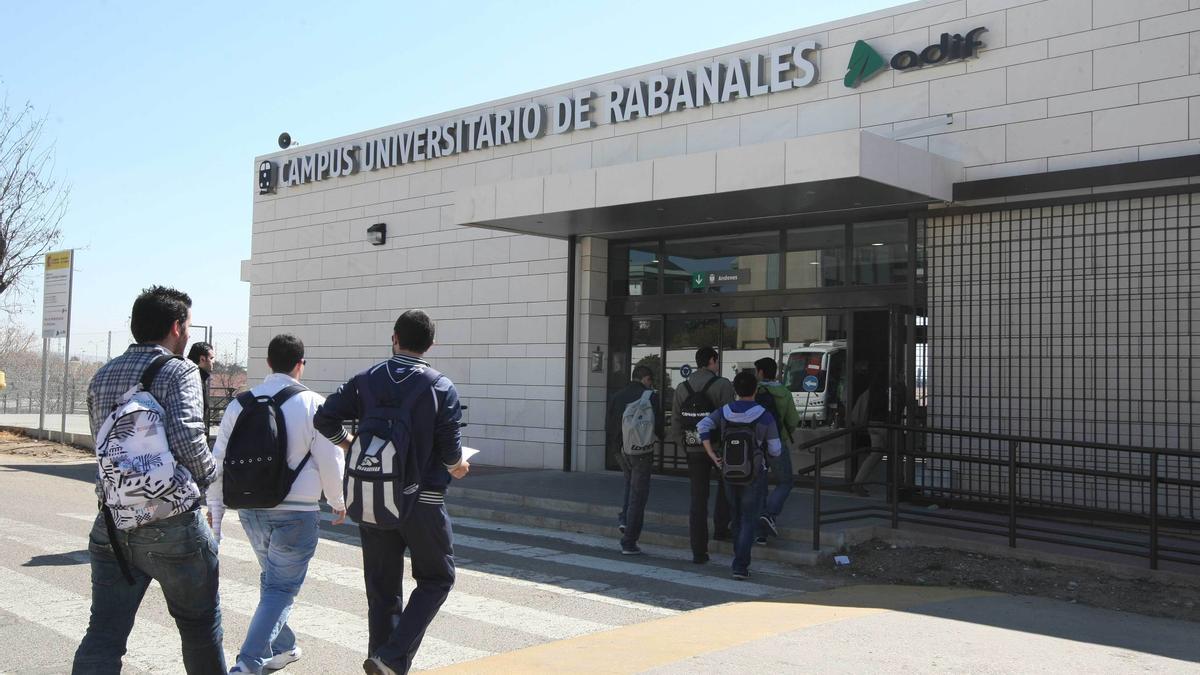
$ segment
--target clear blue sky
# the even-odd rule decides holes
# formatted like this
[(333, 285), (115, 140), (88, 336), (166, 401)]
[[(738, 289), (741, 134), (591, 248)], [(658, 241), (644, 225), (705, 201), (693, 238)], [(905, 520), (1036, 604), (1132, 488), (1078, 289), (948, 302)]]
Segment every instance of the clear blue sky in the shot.
[[(155, 283), (177, 286), (193, 295), (195, 323), (215, 326), (219, 353), (232, 352), (234, 335), (246, 335), (249, 285), (239, 281), (239, 262), (249, 257), (254, 156), (276, 149), (275, 138), (284, 129), (306, 144), (546, 87), (897, 5), (895, 1), (731, 3), (727, 1), (496, 2), (189, 3), (79, 2), (38, 3), (0, 0), (4, 33), (0, 46), (0, 87), (13, 105), (28, 101), (49, 117), (45, 136), (55, 142), (57, 171), (72, 189), (61, 248), (82, 249), (77, 253), (72, 351), (103, 355), (105, 331), (114, 330), (114, 353), (121, 349), (129, 308), (139, 289)], [(41, 268), (33, 272), (24, 322), (40, 331)]]

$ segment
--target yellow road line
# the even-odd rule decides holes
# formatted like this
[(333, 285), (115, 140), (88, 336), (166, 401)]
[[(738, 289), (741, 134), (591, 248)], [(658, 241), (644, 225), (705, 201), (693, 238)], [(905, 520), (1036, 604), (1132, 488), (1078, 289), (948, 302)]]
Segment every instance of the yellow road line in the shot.
[(774, 599), (731, 603), (704, 608), (675, 616), (540, 645), (450, 666), (428, 672), (441, 674), (460, 673), (509, 673), (564, 672), (608, 675), (640, 672), (702, 654), (726, 649), (755, 640), (816, 625), (873, 615), (936, 602), (996, 594), (966, 589), (895, 586), (849, 586), (831, 590)]

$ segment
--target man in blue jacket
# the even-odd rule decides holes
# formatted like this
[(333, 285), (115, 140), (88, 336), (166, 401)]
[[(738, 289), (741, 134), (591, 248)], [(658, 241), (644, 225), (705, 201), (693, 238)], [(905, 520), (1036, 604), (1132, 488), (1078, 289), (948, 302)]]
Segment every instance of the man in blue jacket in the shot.
[[(434, 344), (435, 324), (424, 311), (410, 309), (397, 319), (392, 337), (392, 357), (353, 377), (326, 400), (314, 415), (314, 427), (332, 442), (350, 452), (355, 440), (341, 426), (348, 420), (364, 421), (360, 431), (369, 442), (356, 445), (349, 457), (345, 487), (347, 514), (359, 523), (368, 606), (369, 656), (362, 666), (369, 675), (408, 673), (426, 630), (450, 592), (455, 579), (451, 525), (443, 500), (451, 477), (461, 478), (469, 472), (469, 463), (463, 458), (460, 440), (461, 409), (457, 392), (452, 382), (432, 369), (421, 357)], [(389, 419), (399, 411), (407, 419), (407, 448), (393, 447), (398, 436), (366, 438), (366, 420)], [(408, 550), (417, 586), (404, 607), (402, 590), (404, 553)], [(416, 476), (404, 472), (403, 486), (385, 477), (411, 458)]]
[(704, 449), (713, 463), (722, 468), (721, 453), (713, 445), (727, 437), (731, 425), (752, 426), (753, 436), (755, 470), (750, 484), (734, 484), (723, 478), (732, 513), (734, 552), (732, 575), (734, 579), (743, 580), (749, 578), (749, 567), (756, 526), (763, 507), (767, 485), (767, 469), (764, 456), (778, 457), (783, 452), (777, 425), (772, 415), (755, 401), (758, 383), (754, 373), (743, 371), (734, 378), (733, 384), (736, 400), (714, 411), (698, 423), (697, 427)]

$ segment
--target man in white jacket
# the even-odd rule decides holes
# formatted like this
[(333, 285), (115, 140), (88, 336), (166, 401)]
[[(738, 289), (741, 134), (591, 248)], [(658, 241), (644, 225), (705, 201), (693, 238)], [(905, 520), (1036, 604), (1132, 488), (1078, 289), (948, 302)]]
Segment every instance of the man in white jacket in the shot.
[[(342, 482), (344, 463), (344, 453), (313, 428), (313, 414), (324, 401), (324, 397), (305, 389), (289, 398), (280, 406), (286, 431), (288, 467), (295, 469), (307, 455), (312, 455), (297, 475), (286, 497), (276, 507), (267, 509), (239, 509), (239, 518), (262, 568), (260, 600), (231, 673), (260, 673), (265, 669), (278, 669), (298, 659), (301, 653), (287, 619), (316, 549), (320, 518), (319, 501), (323, 492), (336, 517), (334, 524), (342, 522), (345, 516)], [(273, 372), (250, 391), (256, 396), (273, 396), (287, 386), (299, 384), (305, 366), (303, 342), (291, 335), (278, 335), (269, 342), (267, 360)], [(210, 521), (219, 539), (223, 512), (222, 471), (227, 445), (242, 408), (235, 399), (226, 409), (213, 451), (219, 472), (207, 491)]]

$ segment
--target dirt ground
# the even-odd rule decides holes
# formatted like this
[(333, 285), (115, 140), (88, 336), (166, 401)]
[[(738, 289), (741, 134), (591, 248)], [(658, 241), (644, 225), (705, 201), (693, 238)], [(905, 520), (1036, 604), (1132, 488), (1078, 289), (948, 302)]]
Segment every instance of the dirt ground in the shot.
[[(1200, 577), (1191, 585), (1119, 577), (1089, 568), (1023, 560), (931, 547), (898, 548), (877, 539), (851, 548), (848, 554), (852, 564), (839, 567), (826, 562), (812, 571), (816, 575), (844, 584), (871, 583), (965, 587), (1021, 595), (1040, 596), (1120, 611), (1200, 622)], [(90, 450), (34, 439), (0, 429), (0, 454), (63, 460), (76, 460), (92, 457)]]
[(877, 539), (851, 548), (848, 555), (852, 564), (845, 566), (821, 566), (821, 574), (844, 583), (877, 583), (963, 587), (1021, 595), (1040, 596), (1113, 610), (1200, 622), (1200, 578), (1192, 585), (1119, 577), (1089, 568), (991, 556), (948, 549), (926, 547), (898, 548)]
[(74, 459), (87, 458), (93, 455), (92, 451), (63, 444), (36, 439), (8, 431), (0, 430), (0, 454), (4, 454), (28, 457)]

